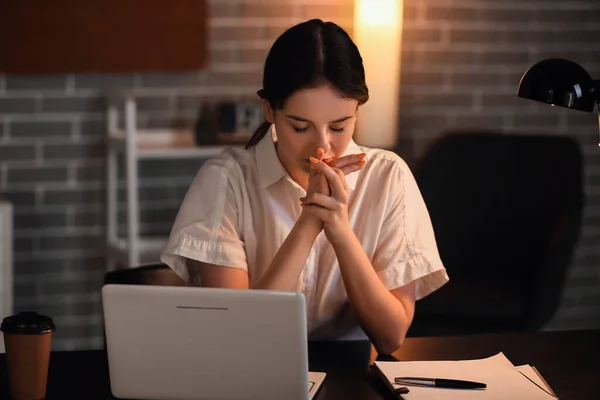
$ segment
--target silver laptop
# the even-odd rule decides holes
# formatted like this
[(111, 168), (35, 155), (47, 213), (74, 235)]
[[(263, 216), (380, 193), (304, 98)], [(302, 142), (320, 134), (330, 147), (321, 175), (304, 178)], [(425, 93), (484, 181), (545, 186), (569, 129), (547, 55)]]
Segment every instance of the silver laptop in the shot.
[(325, 374), (308, 372), (307, 340), (305, 298), (301, 293), (274, 291), (132, 285), (105, 285), (102, 290), (102, 297), (111, 388), (113, 395), (120, 398), (177, 400), (192, 399), (280, 399), (301, 400), (312, 399), (322, 382)]

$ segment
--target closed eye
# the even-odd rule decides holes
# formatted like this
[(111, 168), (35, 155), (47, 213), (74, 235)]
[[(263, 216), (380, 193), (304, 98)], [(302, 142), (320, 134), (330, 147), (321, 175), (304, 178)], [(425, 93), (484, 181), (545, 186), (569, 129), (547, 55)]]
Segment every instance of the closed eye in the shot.
[(340, 133), (340, 134), (345, 132), (345, 127), (340, 128), (336, 128), (330, 127), (331, 131), (335, 132), (336, 133)]
[(308, 130), (308, 127), (300, 128), (292, 125), (293, 129), (298, 133), (300, 133), (304, 132)]

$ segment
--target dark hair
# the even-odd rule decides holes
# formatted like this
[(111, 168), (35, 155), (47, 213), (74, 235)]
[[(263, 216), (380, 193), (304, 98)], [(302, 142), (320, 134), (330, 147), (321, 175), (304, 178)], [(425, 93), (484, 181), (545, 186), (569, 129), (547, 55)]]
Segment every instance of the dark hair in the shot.
[[(328, 83), (335, 87), (342, 97), (358, 100), (359, 105), (364, 104), (369, 98), (362, 58), (357, 47), (347, 33), (333, 22), (324, 22), (319, 19), (312, 19), (289, 28), (275, 41), (266, 58), (263, 76), (263, 88), (256, 93), (268, 102), (273, 109), (282, 109), (286, 100), (296, 91), (317, 86), (324, 83)], [(256, 130), (245, 147), (248, 148), (254, 146), (264, 137), (271, 125), (268, 121), (264, 121)]]

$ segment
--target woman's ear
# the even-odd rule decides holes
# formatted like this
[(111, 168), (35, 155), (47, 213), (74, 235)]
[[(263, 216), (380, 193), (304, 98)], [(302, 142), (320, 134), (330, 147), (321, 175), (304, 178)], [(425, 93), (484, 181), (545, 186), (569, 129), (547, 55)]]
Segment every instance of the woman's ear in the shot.
[(267, 100), (264, 99), (262, 100), (263, 104), (263, 109), (265, 118), (269, 123), (273, 124), (275, 119), (274, 115), (274, 111)]

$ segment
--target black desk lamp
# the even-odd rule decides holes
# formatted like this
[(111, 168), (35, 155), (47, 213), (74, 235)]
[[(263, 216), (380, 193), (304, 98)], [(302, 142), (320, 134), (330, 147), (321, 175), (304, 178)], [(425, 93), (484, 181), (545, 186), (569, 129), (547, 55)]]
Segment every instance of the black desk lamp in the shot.
[(586, 70), (575, 62), (563, 59), (547, 59), (537, 63), (527, 70), (520, 80), (517, 95), (521, 97), (563, 107), (589, 112), (593, 112), (594, 104), (598, 102), (599, 110), (598, 120), (600, 136), (600, 81), (592, 79)]

